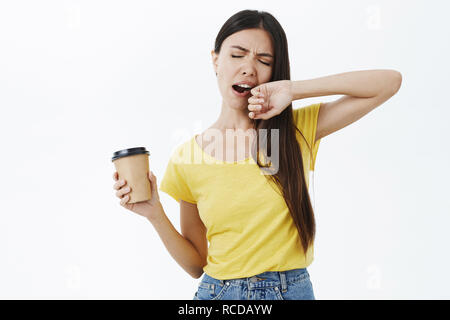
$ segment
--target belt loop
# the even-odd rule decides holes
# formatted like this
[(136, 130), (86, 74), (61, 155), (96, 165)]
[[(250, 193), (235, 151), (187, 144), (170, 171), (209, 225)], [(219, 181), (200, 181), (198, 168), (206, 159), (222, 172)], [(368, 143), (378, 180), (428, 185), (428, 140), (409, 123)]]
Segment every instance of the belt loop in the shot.
[(283, 272), (279, 272), (281, 284), (281, 289), (283, 293), (287, 292), (287, 285), (285, 272), (281, 271)]

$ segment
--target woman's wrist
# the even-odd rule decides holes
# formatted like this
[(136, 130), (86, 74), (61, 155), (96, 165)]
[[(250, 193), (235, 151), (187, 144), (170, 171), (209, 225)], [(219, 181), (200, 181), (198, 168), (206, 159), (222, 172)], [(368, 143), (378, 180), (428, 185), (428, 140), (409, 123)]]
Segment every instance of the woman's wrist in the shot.
[(160, 201), (159, 201), (154, 205), (153, 205), (146, 216), (147, 219), (153, 224), (161, 222), (162, 221), (165, 215), (165, 214), (164, 210)]
[(305, 85), (305, 81), (303, 80), (298, 80), (296, 81), (291, 81), (291, 89), (293, 100), (293, 101), (296, 100), (303, 99), (307, 97), (305, 90), (306, 86)]

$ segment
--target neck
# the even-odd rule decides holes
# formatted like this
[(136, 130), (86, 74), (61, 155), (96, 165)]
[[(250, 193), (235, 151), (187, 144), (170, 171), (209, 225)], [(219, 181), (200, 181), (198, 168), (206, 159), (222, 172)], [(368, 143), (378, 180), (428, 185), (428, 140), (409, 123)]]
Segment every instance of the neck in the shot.
[(221, 112), (218, 119), (216, 121), (211, 127), (221, 130), (223, 132), (228, 129), (229, 130), (241, 130), (246, 131), (253, 128), (253, 120), (248, 117), (249, 112), (247, 108), (243, 106), (237, 107), (236, 106), (232, 107), (224, 102), (222, 104)]

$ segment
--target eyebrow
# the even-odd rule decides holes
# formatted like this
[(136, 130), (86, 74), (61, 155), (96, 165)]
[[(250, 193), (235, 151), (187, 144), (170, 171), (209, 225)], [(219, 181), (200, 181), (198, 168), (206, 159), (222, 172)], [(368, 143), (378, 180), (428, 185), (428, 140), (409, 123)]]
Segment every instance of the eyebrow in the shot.
[[(230, 47), (232, 48), (234, 48), (247, 52), (251, 51), (247, 49), (237, 45), (233, 45), (233, 46)], [(273, 57), (271, 54), (267, 53), (258, 53), (257, 56), (262, 56), (274, 58)]]

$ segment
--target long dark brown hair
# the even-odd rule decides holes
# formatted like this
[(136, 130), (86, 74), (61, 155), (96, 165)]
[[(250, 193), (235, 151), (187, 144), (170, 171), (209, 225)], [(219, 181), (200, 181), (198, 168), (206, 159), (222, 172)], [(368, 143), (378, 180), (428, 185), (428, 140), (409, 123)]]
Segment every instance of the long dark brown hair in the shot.
[[(267, 120), (259, 119), (254, 119), (253, 127), (256, 133), (256, 137), (253, 142), (252, 149), (252, 156), (260, 169), (265, 170), (270, 166), (266, 163), (261, 163), (259, 155), (271, 155), (271, 143), (261, 143), (268, 148), (263, 150), (258, 141), (271, 141), (272, 129), (278, 129), (279, 139), (278, 143), (280, 151), (278, 169), (275, 174), (264, 174), (278, 186), (281, 191), (297, 229), (305, 255), (309, 246), (313, 243), (315, 235), (315, 221), (314, 214), (306, 184), (302, 156), (299, 143), (296, 137), (296, 132), (300, 133), (305, 140), (304, 136), (294, 123), (292, 103), (278, 115)], [(287, 39), (284, 30), (275, 17), (265, 11), (249, 10), (243, 10), (230, 17), (224, 24), (216, 37), (214, 52), (219, 55), (224, 39), (239, 31), (247, 29), (258, 28), (266, 30), (270, 35), (275, 52), (270, 81), (290, 80), (290, 68)], [(263, 138), (260, 134), (260, 129), (267, 129), (261, 131), (267, 133)]]

